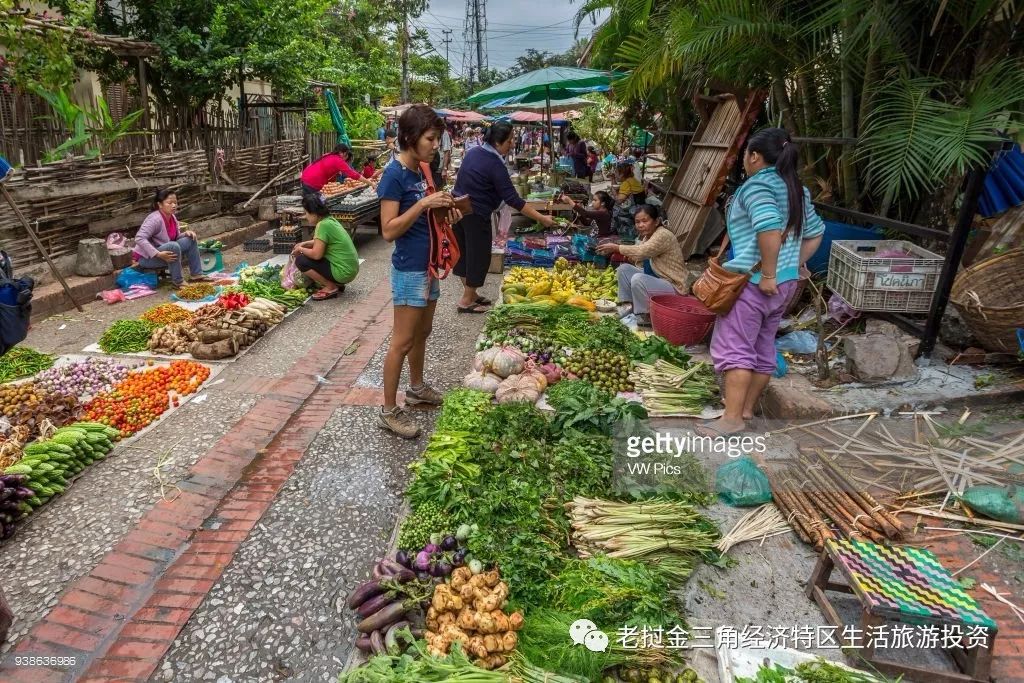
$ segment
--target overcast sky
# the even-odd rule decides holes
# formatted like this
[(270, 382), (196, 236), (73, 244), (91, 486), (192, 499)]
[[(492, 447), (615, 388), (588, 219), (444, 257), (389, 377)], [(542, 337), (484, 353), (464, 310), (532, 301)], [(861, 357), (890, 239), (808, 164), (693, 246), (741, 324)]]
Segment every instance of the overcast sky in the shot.
[[(574, 39), (574, 16), (581, 2), (571, 3), (567, 0), (480, 0), (482, 6), (486, 1), (487, 39), (487, 62), (489, 67), (503, 70), (513, 64), (516, 58), (530, 48), (553, 53), (565, 52), (572, 46)], [(467, 0), (430, 0), (428, 11), (415, 21), (416, 26), (426, 29), (436, 50), (443, 56), (445, 52), (443, 29), (450, 29), (452, 41), (449, 46), (452, 72), (460, 77), (464, 72), (463, 52), (468, 48), (463, 31)], [(593, 28), (589, 20), (581, 27), (580, 36), (588, 38)]]

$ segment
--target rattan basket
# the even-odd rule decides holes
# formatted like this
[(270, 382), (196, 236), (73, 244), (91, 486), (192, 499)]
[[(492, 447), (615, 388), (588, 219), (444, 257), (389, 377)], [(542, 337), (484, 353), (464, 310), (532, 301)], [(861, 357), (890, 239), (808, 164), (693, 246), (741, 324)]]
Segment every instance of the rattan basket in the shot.
[(980, 344), (988, 351), (1016, 353), (1019, 348), (1016, 333), (1017, 328), (1024, 328), (1024, 249), (1015, 249), (978, 263), (963, 271), (957, 276), (949, 298), (965, 320)]

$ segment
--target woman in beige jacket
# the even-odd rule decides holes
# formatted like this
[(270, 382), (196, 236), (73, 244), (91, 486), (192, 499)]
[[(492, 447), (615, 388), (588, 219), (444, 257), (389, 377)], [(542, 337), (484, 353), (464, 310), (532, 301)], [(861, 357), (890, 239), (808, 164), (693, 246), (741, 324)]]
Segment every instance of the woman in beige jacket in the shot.
[(658, 208), (648, 204), (638, 205), (634, 219), (639, 238), (636, 245), (605, 244), (598, 247), (597, 251), (604, 255), (619, 253), (633, 263), (622, 263), (617, 269), (618, 283), (618, 299), (620, 304), (630, 304), (639, 326), (650, 327), (650, 296), (658, 294), (686, 294), (689, 288), (688, 277), (682, 252), (675, 235), (663, 225)]

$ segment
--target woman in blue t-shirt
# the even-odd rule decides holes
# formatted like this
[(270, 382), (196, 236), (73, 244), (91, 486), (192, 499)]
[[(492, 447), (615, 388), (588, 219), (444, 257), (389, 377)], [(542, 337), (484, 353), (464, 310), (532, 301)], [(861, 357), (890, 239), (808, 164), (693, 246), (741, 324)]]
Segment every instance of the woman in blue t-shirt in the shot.
[(424, 382), (423, 375), (426, 342), (431, 332), (436, 302), (440, 293), (439, 281), (430, 276), (428, 270), (430, 238), (427, 214), (428, 209), (451, 208), (450, 221), (454, 224), (463, 217), (453, 206), (452, 196), (444, 191), (426, 195), (427, 183), (420, 169), (420, 162), (429, 163), (439, 148), (443, 127), (443, 120), (427, 105), (415, 105), (404, 112), (398, 121), (398, 144), (400, 151), (385, 168), (377, 189), (381, 204), (381, 225), (384, 239), (395, 244), (392, 256), (391, 279), (394, 314), (393, 332), (384, 365), (384, 404), (376, 417), (380, 426), (404, 438), (416, 438), (420, 431), (408, 414), (397, 406), (397, 391), (403, 364), (408, 360), (411, 386), (405, 392), (405, 405), (440, 405), (443, 396)]

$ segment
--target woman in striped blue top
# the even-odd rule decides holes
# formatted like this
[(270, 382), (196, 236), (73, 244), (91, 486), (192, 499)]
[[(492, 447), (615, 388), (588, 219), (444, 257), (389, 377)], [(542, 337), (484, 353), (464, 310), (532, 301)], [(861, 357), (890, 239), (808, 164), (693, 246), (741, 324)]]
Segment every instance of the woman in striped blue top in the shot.
[(720, 419), (699, 425), (698, 433), (708, 436), (721, 436), (743, 431), (776, 366), (775, 334), (798, 280), (807, 273), (804, 265), (820, 245), (825, 225), (813, 208), (808, 190), (802, 186), (797, 170), (799, 151), (785, 129), (768, 127), (750, 137), (743, 161), (748, 178), (735, 194), (727, 212), (727, 232), (733, 247), (733, 258), (722, 266), (734, 272), (752, 273), (749, 282), (730, 311), (717, 319), (710, 349), (716, 372), (724, 373), (725, 413)]

